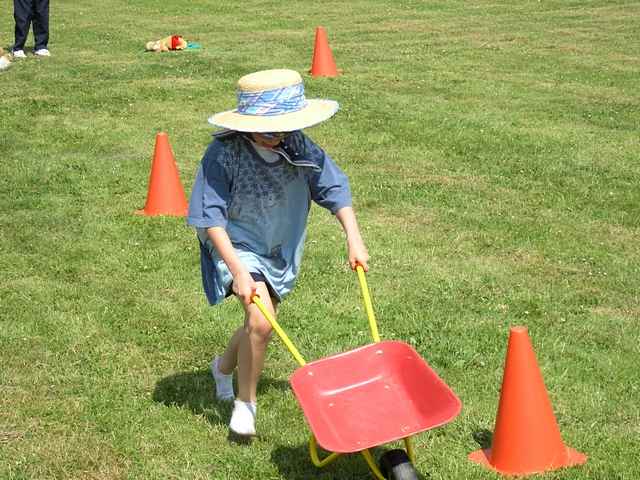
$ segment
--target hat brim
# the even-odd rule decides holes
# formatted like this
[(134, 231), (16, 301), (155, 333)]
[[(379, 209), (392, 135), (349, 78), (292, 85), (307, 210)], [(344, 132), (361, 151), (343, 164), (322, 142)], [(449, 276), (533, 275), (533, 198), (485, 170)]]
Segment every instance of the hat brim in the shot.
[(217, 113), (208, 119), (208, 123), (227, 129), (243, 132), (265, 133), (270, 132), (287, 132), (304, 129), (325, 121), (334, 115), (339, 109), (338, 102), (332, 100), (312, 99), (306, 99), (307, 105), (299, 111), (279, 115), (267, 116), (241, 114), (234, 110)]

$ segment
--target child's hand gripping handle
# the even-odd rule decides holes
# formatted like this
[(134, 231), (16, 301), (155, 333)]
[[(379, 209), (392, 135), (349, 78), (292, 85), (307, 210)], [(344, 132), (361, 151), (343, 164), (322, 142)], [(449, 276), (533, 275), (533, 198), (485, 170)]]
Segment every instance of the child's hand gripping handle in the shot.
[(256, 305), (264, 317), (268, 320), (271, 325), (297, 362), (303, 367), (306, 363), (306, 362), (297, 349), (280, 326), (274, 317), (268, 310), (255, 291), (251, 298), (252, 302)]
[(363, 298), (364, 304), (368, 319), (372, 337), (375, 342), (379, 342), (380, 338), (374, 313), (367, 283), (363, 266), (358, 263), (356, 265), (356, 269)]

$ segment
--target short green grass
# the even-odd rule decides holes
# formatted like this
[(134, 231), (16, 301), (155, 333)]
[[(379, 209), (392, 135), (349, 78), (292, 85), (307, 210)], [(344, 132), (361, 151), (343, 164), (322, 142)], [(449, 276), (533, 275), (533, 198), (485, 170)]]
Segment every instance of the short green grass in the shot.
[[(51, 58), (22, 60), (0, 75), (0, 366), (0, 479), (369, 479), (363, 459), (351, 455), (322, 470), (314, 468), (306, 455), (307, 427), (286, 380), (296, 365), (278, 341), (273, 342), (260, 391), (259, 438), (248, 447), (227, 441), (228, 407), (215, 403), (206, 365), (241, 319), (235, 302), (208, 308), (201, 290), (196, 241), (182, 219), (140, 217), (132, 213), (144, 204), (155, 133), (168, 132), (187, 194), (211, 131), (206, 116), (234, 106), (234, 82), (243, 74), (263, 68), (285, 67), (308, 71), (316, 26), (325, 25), (342, 76), (333, 80), (305, 77), (308, 96), (338, 99), (342, 110), (333, 120), (308, 131), (349, 174), (361, 226), (372, 257), (369, 279), (382, 337), (409, 341), (463, 400), (463, 412), (452, 424), (417, 436), (417, 469), (425, 479), (490, 479), (498, 476), (467, 461), (467, 454), (485, 443), (495, 419), (509, 326), (527, 325), (565, 443), (590, 455), (586, 466), (546, 474), (549, 479), (637, 479), (640, 475), (639, 286), (640, 72), (640, 1), (364, 1), (341, 2), (86, 0), (59, 0), (51, 4)], [(282, 306), (280, 320), (307, 359), (320, 358), (370, 341), (355, 276), (346, 268), (344, 241), (336, 221), (318, 207), (312, 211), (305, 262), (297, 289)], [(204, 46), (201, 51), (157, 55), (143, 52), (145, 42), (176, 32)], [(0, 5), (0, 46), (11, 46), (13, 26), (10, 1)]]

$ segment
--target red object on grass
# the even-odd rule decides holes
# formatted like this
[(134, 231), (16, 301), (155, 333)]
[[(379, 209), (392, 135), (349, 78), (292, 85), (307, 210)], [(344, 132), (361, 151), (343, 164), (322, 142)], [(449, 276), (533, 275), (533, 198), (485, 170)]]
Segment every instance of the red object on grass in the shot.
[(500, 398), (491, 448), (473, 452), (468, 456), (472, 461), (503, 474), (523, 476), (581, 464), (587, 461), (586, 455), (566, 446), (563, 442), (526, 327), (517, 326), (511, 328), (509, 337)]
[(147, 200), (144, 208), (135, 212), (138, 214), (148, 216), (166, 215), (171, 216), (186, 216), (188, 209), (186, 198), (180, 179), (174, 156), (166, 132), (157, 133), (148, 188)]
[(290, 379), (290, 383), (318, 444), (328, 451), (344, 453), (355, 452), (404, 438), (420, 432), (446, 424), (458, 415), (461, 409), (461, 401), (410, 345), (399, 341), (383, 341), (311, 362), (296, 370)]
[(176, 35), (173, 35), (171, 38), (171, 50), (175, 50), (180, 44), (181, 43), (180, 41), (181, 37)]
[(326, 30), (322, 27), (317, 27), (315, 37), (314, 50), (312, 60), (312, 66), (309, 73), (314, 77), (336, 77), (340, 73), (336, 66), (331, 49), (328, 42), (328, 38)]

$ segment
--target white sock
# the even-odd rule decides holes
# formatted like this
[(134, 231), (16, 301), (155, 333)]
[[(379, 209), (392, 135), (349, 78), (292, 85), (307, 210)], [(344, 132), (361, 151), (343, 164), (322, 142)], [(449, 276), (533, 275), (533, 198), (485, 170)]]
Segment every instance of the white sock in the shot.
[(245, 436), (251, 436), (256, 434), (255, 426), (255, 422), (257, 407), (256, 402), (246, 402), (239, 400), (234, 400), (234, 407), (229, 426), (231, 430), (237, 434)]
[(233, 388), (233, 374), (222, 374), (219, 369), (220, 357), (216, 356), (211, 363), (211, 372), (215, 382), (216, 388), (216, 396), (218, 400), (225, 401), (230, 401), (234, 400), (235, 396)]

